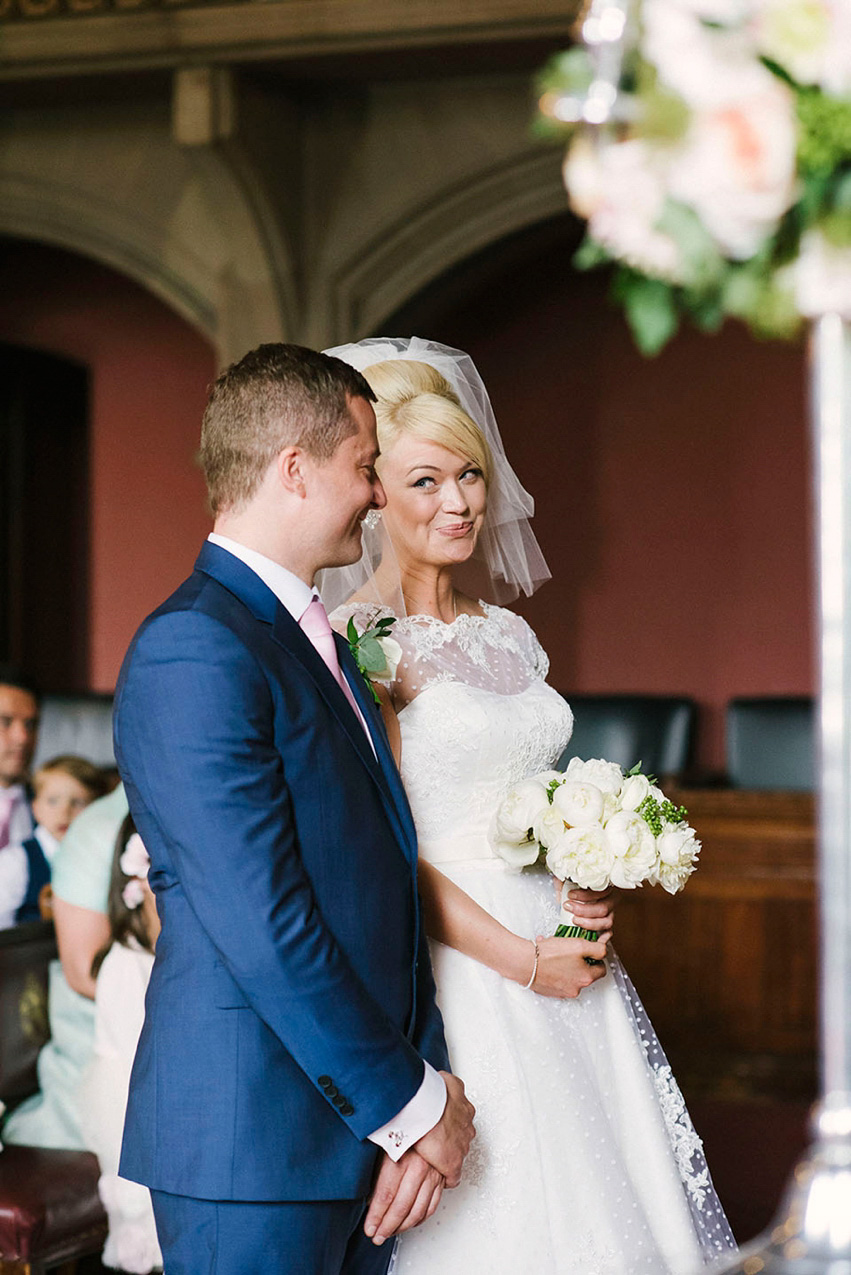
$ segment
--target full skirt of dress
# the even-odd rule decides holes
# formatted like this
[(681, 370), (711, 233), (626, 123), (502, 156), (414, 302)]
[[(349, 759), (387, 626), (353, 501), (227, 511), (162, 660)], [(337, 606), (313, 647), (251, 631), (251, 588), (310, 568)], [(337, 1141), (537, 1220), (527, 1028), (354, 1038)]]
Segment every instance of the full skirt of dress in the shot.
[[(734, 1241), (709, 1177), (700, 1142), (647, 1016), (615, 954), (607, 958), (607, 974), (573, 1000), (544, 999), (452, 949), (434, 942), (432, 958), (453, 1069), (464, 1081), (476, 1111), (477, 1134), (459, 1187), (446, 1193), (429, 1223), (403, 1236), (394, 1255), (393, 1275), (467, 1275), (472, 1270), (507, 1275), (689, 1275), (732, 1248)], [(530, 937), (553, 933), (559, 916), (551, 875), (536, 868), (515, 873), (499, 860), (440, 862), (440, 869), (508, 928)]]

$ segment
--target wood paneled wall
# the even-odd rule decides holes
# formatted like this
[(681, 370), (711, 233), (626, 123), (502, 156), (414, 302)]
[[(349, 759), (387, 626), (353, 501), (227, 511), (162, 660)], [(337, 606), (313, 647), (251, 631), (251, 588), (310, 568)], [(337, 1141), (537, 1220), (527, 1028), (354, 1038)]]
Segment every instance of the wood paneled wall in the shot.
[(671, 897), (659, 888), (621, 892), (615, 930), (615, 944), (642, 998), (681, 1083), (689, 1092), (721, 1097), (785, 1097), (806, 1100), (815, 1095), (817, 1042), (817, 952), (814, 808), (810, 794), (694, 790), (668, 793), (675, 802), (684, 804), (703, 844), (699, 867), (681, 894)]

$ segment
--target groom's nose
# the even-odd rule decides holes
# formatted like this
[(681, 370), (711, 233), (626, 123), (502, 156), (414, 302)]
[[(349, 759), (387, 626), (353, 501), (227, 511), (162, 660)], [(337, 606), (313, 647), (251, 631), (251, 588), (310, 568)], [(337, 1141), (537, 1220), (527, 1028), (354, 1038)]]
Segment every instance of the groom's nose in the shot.
[(373, 485), (373, 491), (372, 508), (381, 509), (385, 507), (387, 502), (386, 494), (380, 479), (376, 476)]

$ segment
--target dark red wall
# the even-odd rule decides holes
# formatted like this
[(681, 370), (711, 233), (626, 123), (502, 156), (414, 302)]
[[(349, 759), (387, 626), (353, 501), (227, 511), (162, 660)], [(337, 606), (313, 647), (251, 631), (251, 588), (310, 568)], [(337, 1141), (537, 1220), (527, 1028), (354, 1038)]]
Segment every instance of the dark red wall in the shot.
[(203, 482), (193, 462), (207, 387), (215, 375), (214, 352), (207, 341), (158, 299), (123, 276), (88, 259), (42, 245), (6, 240), (1, 243), (0, 340), (48, 351), (83, 362), (90, 369), (90, 441), (89, 682), (94, 689), (112, 689), (125, 649), (137, 625), (187, 574), (209, 525)]
[(813, 690), (811, 535), (804, 346), (758, 343), (733, 323), (713, 338), (685, 330), (657, 359), (647, 361), (636, 352), (621, 314), (608, 303), (605, 275), (576, 273), (570, 266), (572, 230), (566, 220), (503, 246), (503, 262), (494, 251), (437, 284), (390, 323), (395, 333), (418, 333), (470, 351), (488, 385), (510, 458), (538, 504), (535, 526), (554, 577), (522, 609), (552, 657), (551, 681), (561, 689), (591, 692), (624, 691), (688, 694), (702, 705), (699, 758), (706, 767), (723, 765), (723, 708), (735, 695), (807, 692)]

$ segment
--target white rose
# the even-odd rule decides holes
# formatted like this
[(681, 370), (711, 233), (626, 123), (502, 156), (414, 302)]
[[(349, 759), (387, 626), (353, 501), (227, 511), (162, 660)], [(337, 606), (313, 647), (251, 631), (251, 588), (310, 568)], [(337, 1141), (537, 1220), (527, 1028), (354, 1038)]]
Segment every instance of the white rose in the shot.
[(603, 792), (593, 783), (569, 780), (557, 788), (553, 795), (553, 806), (563, 817), (563, 822), (569, 826), (583, 826), (600, 821), (603, 814)]
[(611, 882), (621, 888), (632, 889), (652, 876), (657, 863), (655, 839), (647, 823), (635, 813), (623, 811), (612, 816), (606, 825), (604, 832), (613, 860), (611, 872)]
[(517, 845), (527, 839), (529, 831), (534, 825), (538, 818), (549, 809), (550, 804), (546, 788), (533, 778), (522, 782), (509, 791), (496, 812), (494, 833), (497, 839), (513, 843)]
[(546, 860), (549, 870), (561, 880), (571, 880), (584, 889), (600, 890), (606, 888), (609, 883), (613, 857), (605, 832), (597, 823), (568, 829), (548, 852)]
[(376, 639), (385, 658), (385, 668), (377, 672), (370, 672), (370, 679), (379, 683), (388, 684), (395, 680), (399, 664), (402, 658), (402, 648), (398, 642), (390, 636)]
[(679, 248), (670, 235), (655, 229), (665, 204), (664, 163), (661, 154), (639, 139), (593, 146), (581, 133), (571, 144), (564, 163), (563, 176), (573, 210), (587, 220), (591, 236), (613, 256), (654, 277), (681, 283), (683, 274)]
[(528, 841), (520, 843), (502, 840), (489, 836), (489, 842), (495, 853), (513, 868), (518, 869), (537, 863), (540, 851), (537, 841)]
[(693, 828), (686, 824), (673, 824), (666, 822), (661, 833), (656, 840), (656, 845), (658, 858), (654, 879), (668, 892), (673, 894), (682, 889), (691, 873), (696, 869), (696, 860), (701, 847)]
[(620, 805), (623, 810), (630, 811), (636, 811), (641, 804), (650, 793), (651, 784), (643, 773), (625, 777), (619, 796)]
[(564, 772), (552, 769), (538, 773), (531, 777), (537, 782), (547, 788), (551, 782), (563, 783), (565, 777)]
[(672, 198), (693, 208), (722, 253), (738, 261), (754, 256), (796, 197), (795, 163), (797, 134), (794, 99), (789, 89), (765, 72), (766, 80), (760, 92), (695, 111), (689, 130), (682, 144), (672, 154), (668, 175), (668, 191)]
[(546, 850), (557, 841), (563, 834), (565, 830), (565, 820), (557, 807), (551, 805), (536, 821), (533, 826), (533, 836)]
[(566, 778), (577, 783), (591, 783), (605, 793), (618, 794), (622, 785), (624, 776), (621, 767), (614, 763), (599, 759), (591, 759), (586, 761), (574, 756), (569, 763), (566, 772)]
[(797, 309), (806, 317), (817, 317), (823, 313), (836, 312), (846, 321), (851, 320), (851, 249), (832, 245), (817, 231), (811, 230), (802, 239), (799, 258), (791, 267), (790, 272)]
[[(740, 20), (747, 16), (745, 6), (733, 0), (727, 4), (709, 5), (681, 0), (644, 0), (642, 7), (642, 53), (655, 67), (662, 83), (679, 95), (688, 106), (697, 109), (711, 108), (758, 93), (770, 75), (756, 57), (752, 37)], [(723, 26), (706, 27), (707, 20)]]
[(752, 14), (751, 31), (759, 52), (783, 66), (799, 84), (818, 85), (829, 93), (842, 97), (851, 94), (851, 9), (845, 0), (762, 0)]

